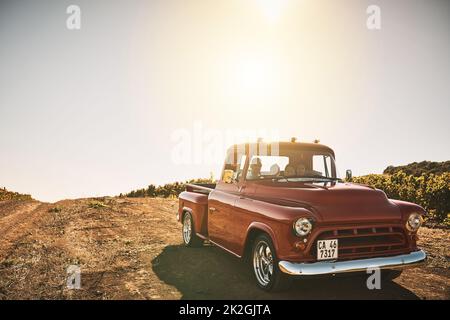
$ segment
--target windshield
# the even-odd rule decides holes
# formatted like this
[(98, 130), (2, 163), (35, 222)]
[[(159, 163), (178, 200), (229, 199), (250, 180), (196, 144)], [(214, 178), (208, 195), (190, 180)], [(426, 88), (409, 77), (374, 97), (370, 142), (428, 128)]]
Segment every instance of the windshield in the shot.
[(312, 151), (294, 149), (290, 150), (285, 150), (276, 155), (255, 155), (251, 156), (246, 176), (246, 180), (266, 180), (264, 179), (291, 181), (322, 181), (339, 180), (336, 176), (336, 171), (334, 159), (332, 155), (328, 153), (324, 153), (317, 151)]

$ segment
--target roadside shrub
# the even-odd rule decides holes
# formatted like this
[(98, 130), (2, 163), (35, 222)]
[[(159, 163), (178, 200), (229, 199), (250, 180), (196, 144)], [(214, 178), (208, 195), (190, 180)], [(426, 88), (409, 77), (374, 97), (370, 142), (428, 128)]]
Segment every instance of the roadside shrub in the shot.
[(97, 209), (104, 208), (108, 208), (109, 206), (103, 202), (98, 200), (94, 200), (90, 201), (88, 205), (90, 208)]
[[(418, 176), (410, 175), (400, 170), (392, 174), (373, 174), (352, 178), (351, 182), (368, 185), (384, 191), (389, 198), (394, 199), (402, 200), (415, 203), (423, 207), (427, 212), (426, 219), (428, 223), (436, 223), (441, 225), (450, 226), (450, 172), (446, 172), (441, 174), (425, 173)], [(184, 190), (187, 183), (214, 183), (213, 178), (208, 179), (194, 179), (184, 182), (178, 182), (167, 184), (160, 186), (150, 185), (146, 188), (131, 191), (124, 196), (129, 197), (154, 197), (175, 198)]]
[(207, 178), (203, 179), (192, 179), (185, 182), (179, 182), (171, 183), (160, 186), (156, 186), (152, 184), (147, 187), (142, 189), (134, 190), (124, 195), (127, 197), (155, 197), (172, 198), (176, 198), (179, 194), (185, 190), (186, 184), (191, 183), (212, 183), (214, 182), (212, 178)]
[(15, 200), (23, 201), (28, 200), (32, 200), (34, 199), (30, 196), (32, 195), (25, 194), (21, 194), (17, 192), (13, 192), (9, 191), (5, 188), (0, 188), (0, 201)]

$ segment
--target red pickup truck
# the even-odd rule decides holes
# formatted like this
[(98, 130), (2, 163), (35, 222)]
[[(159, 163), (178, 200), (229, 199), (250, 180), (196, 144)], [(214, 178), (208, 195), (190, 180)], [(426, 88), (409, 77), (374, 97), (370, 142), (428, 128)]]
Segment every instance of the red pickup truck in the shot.
[[(352, 272), (364, 272), (369, 268), (381, 268), (382, 280), (391, 279), (398, 276), (403, 268), (417, 265), (426, 261), (426, 253), (416, 247), (417, 232), (423, 221), (424, 209), (416, 204), (388, 199), (383, 191), (366, 186), (343, 181), (337, 177), (334, 150), (320, 143), (299, 143), (294, 140), (290, 142), (280, 142), (269, 144), (259, 142), (235, 145), (228, 150), (221, 178), (216, 184), (191, 184), (180, 194), (177, 218), (182, 224), (183, 242), (188, 246), (201, 246), (205, 240), (240, 258), (248, 257), (258, 285), (265, 290), (280, 290), (286, 288), (294, 277), (301, 277)], [(351, 171), (347, 170), (347, 177), (351, 177)]]

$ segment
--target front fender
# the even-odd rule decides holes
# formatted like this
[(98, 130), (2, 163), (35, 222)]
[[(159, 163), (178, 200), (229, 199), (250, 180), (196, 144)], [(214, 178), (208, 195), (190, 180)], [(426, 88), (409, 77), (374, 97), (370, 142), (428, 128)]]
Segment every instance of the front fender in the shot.
[(244, 247), (247, 247), (250, 236), (253, 232), (257, 230), (260, 231), (264, 232), (269, 235), (272, 240), (275, 249), (277, 253), (279, 248), (278, 244), (278, 240), (272, 228), (266, 224), (261, 222), (252, 222), (247, 229), (246, 236), (245, 240), (246, 239)]
[(399, 208), (402, 215), (402, 221), (405, 223), (411, 213), (418, 213), (425, 217), (426, 213), (425, 209), (418, 205), (413, 203), (399, 200), (389, 200), (393, 203)]

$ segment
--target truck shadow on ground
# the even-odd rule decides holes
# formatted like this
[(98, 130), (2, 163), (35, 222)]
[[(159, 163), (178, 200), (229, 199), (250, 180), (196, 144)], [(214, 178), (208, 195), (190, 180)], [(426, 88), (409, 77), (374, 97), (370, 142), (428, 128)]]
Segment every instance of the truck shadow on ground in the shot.
[(296, 280), (289, 291), (278, 293), (266, 293), (259, 289), (254, 282), (252, 272), (247, 263), (213, 246), (205, 246), (201, 248), (188, 248), (182, 245), (172, 245), (166, 247), (152, 262), (153, 271), (162, 281), (177, 288), (182, 294), (182, 299), (419, 299), (414, 293), (394, 282), (383, 283), (381, 290), (368, 290), (366, 286), (366, 279), (358, 277), (339, 277), (301, 280)]

